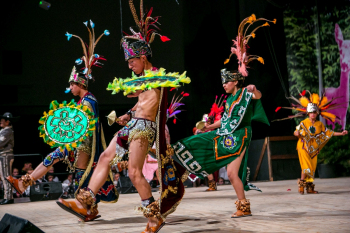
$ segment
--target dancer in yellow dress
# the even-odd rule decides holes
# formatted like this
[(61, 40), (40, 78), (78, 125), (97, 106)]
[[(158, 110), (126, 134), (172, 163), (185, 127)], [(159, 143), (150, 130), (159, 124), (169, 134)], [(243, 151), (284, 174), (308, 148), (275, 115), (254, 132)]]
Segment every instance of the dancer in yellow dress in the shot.
[[(343, 136), (348, 134), (347, 130), (340, 132), (334, 132), (331, 130), (326, 128), (322, 122), (317, 120), (317, 116), (320, 115), (326, 119), (335, 122), (339, 118), (336, 116), (326, 111), (338, 107), (338, 104), (332, 104), (333, 99), (329, 101), (324, 95), (321, 99), (317, 93), (310, 94), (310, 98), (305, 97), (305, 90), (299, 100), (293, 97), (290, 97), (300, 105), (298, 106), (288, 108), (300, 111), (295, 115), (284, 119), (290, 119), (296, 117), (300, 117), (307, 114), (308, 118), (300, 122), (293, 134), (298, 137), (297, 149), (301, 168), (301, 179), (298, 179), (299, 193), (303, 195), (305, 186), (308, 194), (317, 194), (318, 192), (314, 190), (315, 185), (313, 184), (314, 180), (315, 172), (317, 165), (317, 156), (322, 149), (332, 136)], [(275, 110), (277, 111), (282, 107), (279, 107)]]

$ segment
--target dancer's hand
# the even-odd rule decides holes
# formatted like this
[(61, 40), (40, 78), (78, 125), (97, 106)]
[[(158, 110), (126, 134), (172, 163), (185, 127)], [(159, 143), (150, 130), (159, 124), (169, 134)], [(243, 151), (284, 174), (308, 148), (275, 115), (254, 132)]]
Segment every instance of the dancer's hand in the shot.
[(295, 132), (294, 130), (294, 134), (296, 137), (300, 137), (300, 133), (297, 129)]
[(257, 90), (255, 85), (248, 85), (247, 88), (248, 92), (252, 92), (253, 93)]
[(348, 133), (347, 129), (346, 131), (345, 129), (342, 133), (343, 136), (347, 135)]
[(127, 114), (125, 114), (119, 117), (119, 121), (117, 121), (118, 124), (122, 126), (125, 126), (130, 119), (130, 116)]
[(262, 96), (261, 92), (258, 90), (257, 90), (256, 86), (251, 84), (252, 85), (248, 85), (247, 87), (247, 91), (253, 94), (252, 99), (260, 99)]

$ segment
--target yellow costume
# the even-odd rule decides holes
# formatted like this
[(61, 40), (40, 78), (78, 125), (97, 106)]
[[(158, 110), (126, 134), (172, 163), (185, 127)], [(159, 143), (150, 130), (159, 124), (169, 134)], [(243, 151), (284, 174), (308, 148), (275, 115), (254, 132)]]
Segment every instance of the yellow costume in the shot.
[(300, 163), (302, 171), (306, 175), (305, 182), (313, 182), (316, 168), (317, 164), (317, 156), (319, 152), (323, 147), (329, 140), (333, 135), (333, 131), (328, 129), (324, 126), (322, 122), (316, 121), (313, 125), (309, 117), (300, 123), (297, 128), (301, 136), (297, 144), (297, 149)]
[[(314, 125), (308, 117), (300, 123), (296, 128), (299, 133), (299, 140), (297, 144), (297, 149), (302, 172), (305, 176), (305, 180), (298, 179), (299, 194), (304, 194), (304, 188), (306, 187), (308, 194), (315, 194), (319, 192), (314, 190), (315, 185), (313, 184), (315, 172), (317, 164), (317, 156), (319, 152), (332, 136), (333, 136), (334, 132), (326, 128), (321, 121), (315, 121)], [(294, 97), (286, 97), (292, 100), (297, 104), (292, 103), (292, 107), (277, 107), (276, 112), (282, 108), (291, 109), (297, 111), (296, 114), (280, 120), (290, 119), (298, 117), (302, 117), (306, 116), (310, 113), (316, 113), (325, 119), (333, 122), (341, 120), (335, 115), (327, 111), (337, 108), (342, 104), (334, 103), (335, 98), (328, 100), (324, 94), (321, 96), (315, 93), (312, 94), (308, 91), (304, 90), (302, 93), (298, 93), (302, 96), (298, 99)], [(305, 95), (307, 91), (309, 94), (309, 99)]]

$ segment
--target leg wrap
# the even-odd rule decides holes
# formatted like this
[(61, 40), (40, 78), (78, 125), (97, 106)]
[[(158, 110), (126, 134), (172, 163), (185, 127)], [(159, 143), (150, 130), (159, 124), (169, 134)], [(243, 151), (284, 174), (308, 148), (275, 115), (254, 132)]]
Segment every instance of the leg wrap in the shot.
[(141, 201), (141, 206), (136, 209), (138, 212), (142, 212), (145, 217), (148, 218), (153, 217), (159, 219), (161, 219), (159, 204), (159, 201), (155, 201), (155, 200), (153, 196), (149, 198)]
[(91, 215), (92, 214), (96, 213), (97, 209), (97, 204), (95, 203), (96, 199), (94, 193), (88, 188), (84, 189), (80, 189), (78, 195), (77, 193), (76, 198), (83, 206), (87, 206), (87, 209), (91, 211)]
[(299, 189), (298, 192), (302, 194), (304, 194), (304, 189), (306, 186), (306, 182), (303, 180), (298, 179), (298, 185)]
[(147, 199), (143, 200), (142, 199), (141, 205), (142, 206), (137, 209), (142, 212), (145, 217), (148, 218), (153, 217), (159, 219), (161, 218), (160, 214), (159, 201), (155, 201), (154, 197), (153, 196)]
[(235, 202), (237, 210), (239, 211), (239, 210), (243, 212), (244, 213), (251, 212), (250, 207), (250, 201), (246, 199), (241, 201), (239, 200), (238, 200)]
[(216, 190), (217, 190), (217, 185), (215, 181), (216, 180), (211, 180), (208, 182), (209, 184), (208, 183), (209, 189)]
[(31, 186), (35, 184), (35, 182), (31, 175), (27, 174), (25, 175), (24, 175), (18, 180), (22, 181), (22, 184), (25, 190), (28, 186)]
[(319, 192), (314, 190), (315, 184), (314, 184), (311, 182), (306, 182), (306, 187), (307, 193), (317, 193)]
[(64, 158), (64, 156), (63, 151), (62, 153), (58, 147), (55, 151), (46, 156), (44, 160), (43, 161), (43, 165), (46, 167), (48, 167), (52, 165), (55, 159), (63, 160)]
[(143, 207), (147, 207), (149, 204), (154, 202), (155, 200), (153, 196), (150, 197), (150, 198), (142, 200), (141, 203), (141, 204)]

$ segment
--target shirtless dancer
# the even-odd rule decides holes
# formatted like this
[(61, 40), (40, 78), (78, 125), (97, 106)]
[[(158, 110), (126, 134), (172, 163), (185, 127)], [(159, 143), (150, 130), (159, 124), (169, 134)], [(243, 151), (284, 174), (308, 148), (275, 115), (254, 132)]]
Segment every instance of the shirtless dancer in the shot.
[[(164, 110), (158, 119), (164, 120), (161, 127), (157, 126), (156, 119), (159, 109), (165, 106), (166, 111), (166, 90), (158, 88), (154, 88), (149, 90), (137, 91), (128, 95), (129, 98), (134, 97), (138, 97), (138, 101), (136, 105), (125, 114), (118, 118), (118, 123), (124, 126), (111, 141), (108, 147), (101, 155), (97, 165), (86, 189), (81, 189), (75, 200), (67, 201), (59, 199), (58, 204), (65, 210), (77, 216), (95, 211), (95, 196), (106, 178), (111, 165), (118, 162), (127, 151), (129, 155), (128, 167), (130, 179), (140, 195), (143, 213), (148, 218), (148, 222), (145, 232), (158, 232), (160, 228), (164, 225), (163, 219), (160, 215), (160, 208), (157, 201), (153, 198), (150, 186), (142, 174), (142, 170), (146, 155), (153, 144), (157, 134), (157, 128), (159, 127), (159, 135), (164, 134), (165, 121), (164, 119)], [(140, 28), (140, 33), (135, 33), (131, 36), (127, 36), (123, 38), (122, 44), (124, 51), (125, 59), (128, 63), (129, 68), (138, 76), (144, 75), (145, 70), (157, 71), (150, 61), (152, 53), (149, 43), (153, 33), (146, 28)], [(155, 19), (150, 17), (147, 13), (147, 25), (151, 25)], [(166, 214), (172, 213), (175, 208), (173, 203), (168, 205), (171, 209)], [(131, 1), (129, 1), (132, 12), (136, 11)], [(183, 187), (178, 190), (178, 194), (183, 194)], [(168, 41), (168, 38), (161, 36), (162, 41)], [(162, 135), (158, 141), (165, 139)], [(172, 193), (168, 193), (167, 197), (172, 196)], [(135, 14), (134, 15), (135, 20), (139, 20)], [(147, 37), (147, 33), (151, 33), (151, 36)], [(182, 184), (180, 180), (177, 184)], [(140, 15), (144, 16), (143, 11)]]
[[(84, 215), (87, 209), (91, 212), (95, 212), (95, 196), (107, 177), (111, 166), (111, 161), (115, 158), (116, 154), (120, 157), (126, 152), (122, 145), (129, 144), (129, 157), (128, 166), (130, 179), (137, 190), (141, 198), (143, 206), (147, 206), (155, 201), (152, 195), (151, 188), (149, 184), (142, 174), (142, 169), (148, 150), (152, 147), (156, 134), (156, 125), (155, 121), (158, 110), (160, 97), (160, 89), (153, 89), (142, 92), (138, 91), (127, 96), (130, 97), (138, 97), (138, 101), (136, 105), (125, 114), (120, 117), (118, 123), (126, 126), (120, 130), (112, 140), (106, 150), (102, 153), (86, 190), (81, 189), (78, 194), (86, 199), (81, 198), (69, 201), (58, 199), (62, 208), (62, 204), (69, 208), (77, 214)], [(145, 70), (153, 69), (152, 65), (144, 54), (137, 58), (132, 58), (128, 60), (129, 67), (135, 74), (143, 74)], [(156, 218), (150, 216), (148, 225), (151, 227), (159, 227), (162, 223)], [(122, 151), (121, 154), (117, 152)]]

